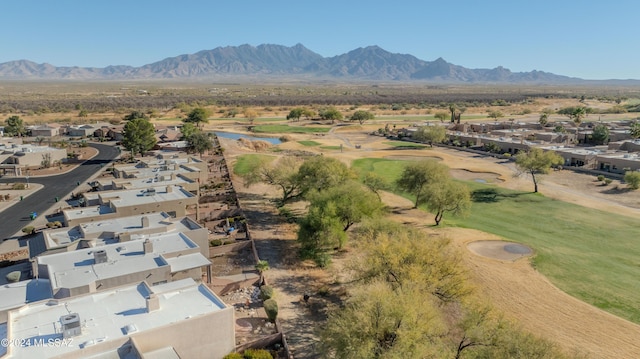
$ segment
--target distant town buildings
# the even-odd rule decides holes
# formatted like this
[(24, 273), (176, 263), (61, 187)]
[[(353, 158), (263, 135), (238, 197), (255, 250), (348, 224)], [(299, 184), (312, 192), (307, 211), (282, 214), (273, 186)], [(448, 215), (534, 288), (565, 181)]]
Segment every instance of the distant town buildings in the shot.
[[(582, 122), (578, 128), (573, 122), (563, 121), (551, 123), (544, 126), (537, 123), (525, 122), (472, 122), (455, 124), (448, 128), (448, 143), (455, 146), (465, 147), (482, 150), (487, 149), (499, 154), (505, 154), (514, 155), (521, 151), (526, 151), (533, 147), (556, 152), (565, 159), (565, 166), (601, 171), (617, 174), (623, 174), (627, 171), (635, 171), (640, 170), (640, 140), (631, 138), (629, 130), (632, 121), (601, 122), (609, 128), (609, 139), (605, 145), (596, 145), (591, 139), (596, 122)], [(399, 129), (398, 134), (402, 137), (411, 138), (418, 127)], [(428, 126), (435, 126), (429, 122)]]

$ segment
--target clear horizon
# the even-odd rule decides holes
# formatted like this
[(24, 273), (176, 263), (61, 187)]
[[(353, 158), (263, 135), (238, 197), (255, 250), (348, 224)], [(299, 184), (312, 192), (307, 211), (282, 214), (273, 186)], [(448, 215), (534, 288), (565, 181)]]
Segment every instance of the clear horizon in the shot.
[(3, 3), (5, 31), (0, 36), (2, 47), (0, 63), (18, 60), (26, 60), (58, 66), (102, 67), (112, 65), (141, 66), (167, 58), (227, 46), (272, 44), (292, 46), (298, 43), (325, 57), (340, 55), (361, 47), (376, 45), (392, 53), (409, 54), (428, 62), (441, 57), (451, 63), (473, 69), (504, 67), (514, 72), (543, 71), (566, 76), (597, 80), (610, 79), (640, 79), (640, 67), (635, 64), (640, 51), (635, 45), (635, 17), (640, 9), (640, 2), (625, 0), (609, 3), (540, 0), (534, 3), (505, 3), (498, 1), (479, 2), (466, 0), (445, 3), (437, 2), (402, 1), (390, 3), (377, 0), (342, 2), (328, 0), (322, 3), (307, 3), (288, 0), (265, 2), (250, 0), (242, 5), (191, 0), (175, 2), (165, 0), (128, 2), (120, 0), (88, 2), (61, 0), (55, 2), (25, 1)]

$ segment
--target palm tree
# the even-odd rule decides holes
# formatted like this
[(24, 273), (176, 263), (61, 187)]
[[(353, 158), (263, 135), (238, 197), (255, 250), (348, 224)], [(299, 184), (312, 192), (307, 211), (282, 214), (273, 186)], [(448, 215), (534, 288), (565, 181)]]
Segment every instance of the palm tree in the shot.
[(576, 107), (573, 111), (570, 116), (573, 120), (573, 121), (576, 126), (576, 140), (578, 140), (579, 125), (580, 125), (582, 119), (586, 116), (587, 112), (585, 107)]
[(572, 113), (571, 116), (573, 120), (577, 127), (581, 122), (582, 118), (586, 117), (587, 112), (585, 107), (576, 107)]
[(452, 103), (449, 106), (449, 110), (451, 113), (451, 123), (455, 123), (456, 115), (456, 105)]

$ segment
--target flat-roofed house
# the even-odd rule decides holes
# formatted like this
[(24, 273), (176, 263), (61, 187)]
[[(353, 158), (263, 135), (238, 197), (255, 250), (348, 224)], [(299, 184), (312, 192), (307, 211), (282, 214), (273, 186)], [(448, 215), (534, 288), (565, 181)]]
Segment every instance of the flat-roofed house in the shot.
[(198, 284), (189, 278), (183, 280), (152, 286), (145, 281), (114, 288), (98, 293), (91, 293), (62, 300), (51, 299), (25, 305), (8, 313), (8, 320), (0, 331), (0, 335), (11, 343), (19, 340), (24, 343), (28, 340), (30, 345), (12, 345), (0, 347), (0, 356), (14, 358), (63, 358), (67, 359), (88, 358), (207, 358), (220, 359), (235, 349), (234, 311), (203, 284)]
[(70, 228), (82, 223), (143, 214), (164, 212), (174, 217), (182, 217), (186, 215), (186, 207), (197, 204), (198, 199), (195, 195), (179, 186), (167, 185), (168, 186), (151, 187), (144, 189), (133, 189), (84, 193), (86, 207), (75, 208), (63, 210), (64, 224)]
[(138, 282), (143, 280), (153, 285), (165, 283), (186, 278), (202, 280), (203, 268), (211, 265), (207, 257), (203, 256), (198, 245), (182, 233), (171, 233), (154, 236), (146, 235), (135, 236), (129, 241), (36, 257), (33, 270), (34, 277), (49, 280), (53, 298), (65, 298), (83, 294), (99, 292), (122, 285)]
[(55, 148), (47, 146), (36, 146), (28, 144), (19, 145), (14, 143), (10, 146), (0, 146), (0, 153), (7, 156), (3, 161), (3, 164), (8, 164), (19, 165), (25, 169), (42, 167), (44, 162), (48, 162), (51, 166), (58, 162), (64, 161), (67, 157), (67, 153), (66, 149)]
[(48, 229), (41, 231), (28, 241), (29, 258), (56, 253), (72, 251), (85, 248), (98, 247), (105, 245), (128, 241), (137, 236), (146, 235), (152, 236), (173, 233), (182, 233), (197, 244), (204, 256), (208, 258), (208, 230), (188, 217), (173, 218), (164, 212), (154, 213), (108, 219), (98, 221), (82, 223), (73, 227), (66, 227), (55, 229)]
[(30, 128), (31, 132), (31, 136), (38, 137), (53, 137), (65, 134), (64, 133), (64, 129), (62, 125), (54, 123), (50, 123), (52, 124), (48, 124), (36, 126)]

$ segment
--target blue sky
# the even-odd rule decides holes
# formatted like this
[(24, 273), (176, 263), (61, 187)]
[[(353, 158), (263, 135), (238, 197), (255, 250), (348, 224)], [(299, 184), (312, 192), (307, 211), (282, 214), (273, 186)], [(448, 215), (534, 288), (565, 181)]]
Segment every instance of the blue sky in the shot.
[(74, 0), (19, 0), (0, 3), (0, 18), (3, 29), (0, 33), (0, 63), (22, 59), (59, 66), (90, 66), (127, 65), (138, 66), (175, 56), (225, 46), (272, 44), (291, 46), (300, 43), (323, 56), (335, 56), (360, 47), (377, 45), (390, 52), (411, 54), (427, 62), (442, 57), (449, 62), (470, 68), (491, 68), (502, 66), (513, 71), (537, 70), (588, 79), (640, 79), (640, 49), (638, 45), (640, 0), (586, 1), (563, 0), (509, 1), (479, 0), (419, 1), (280, 0), (210, 1)]

